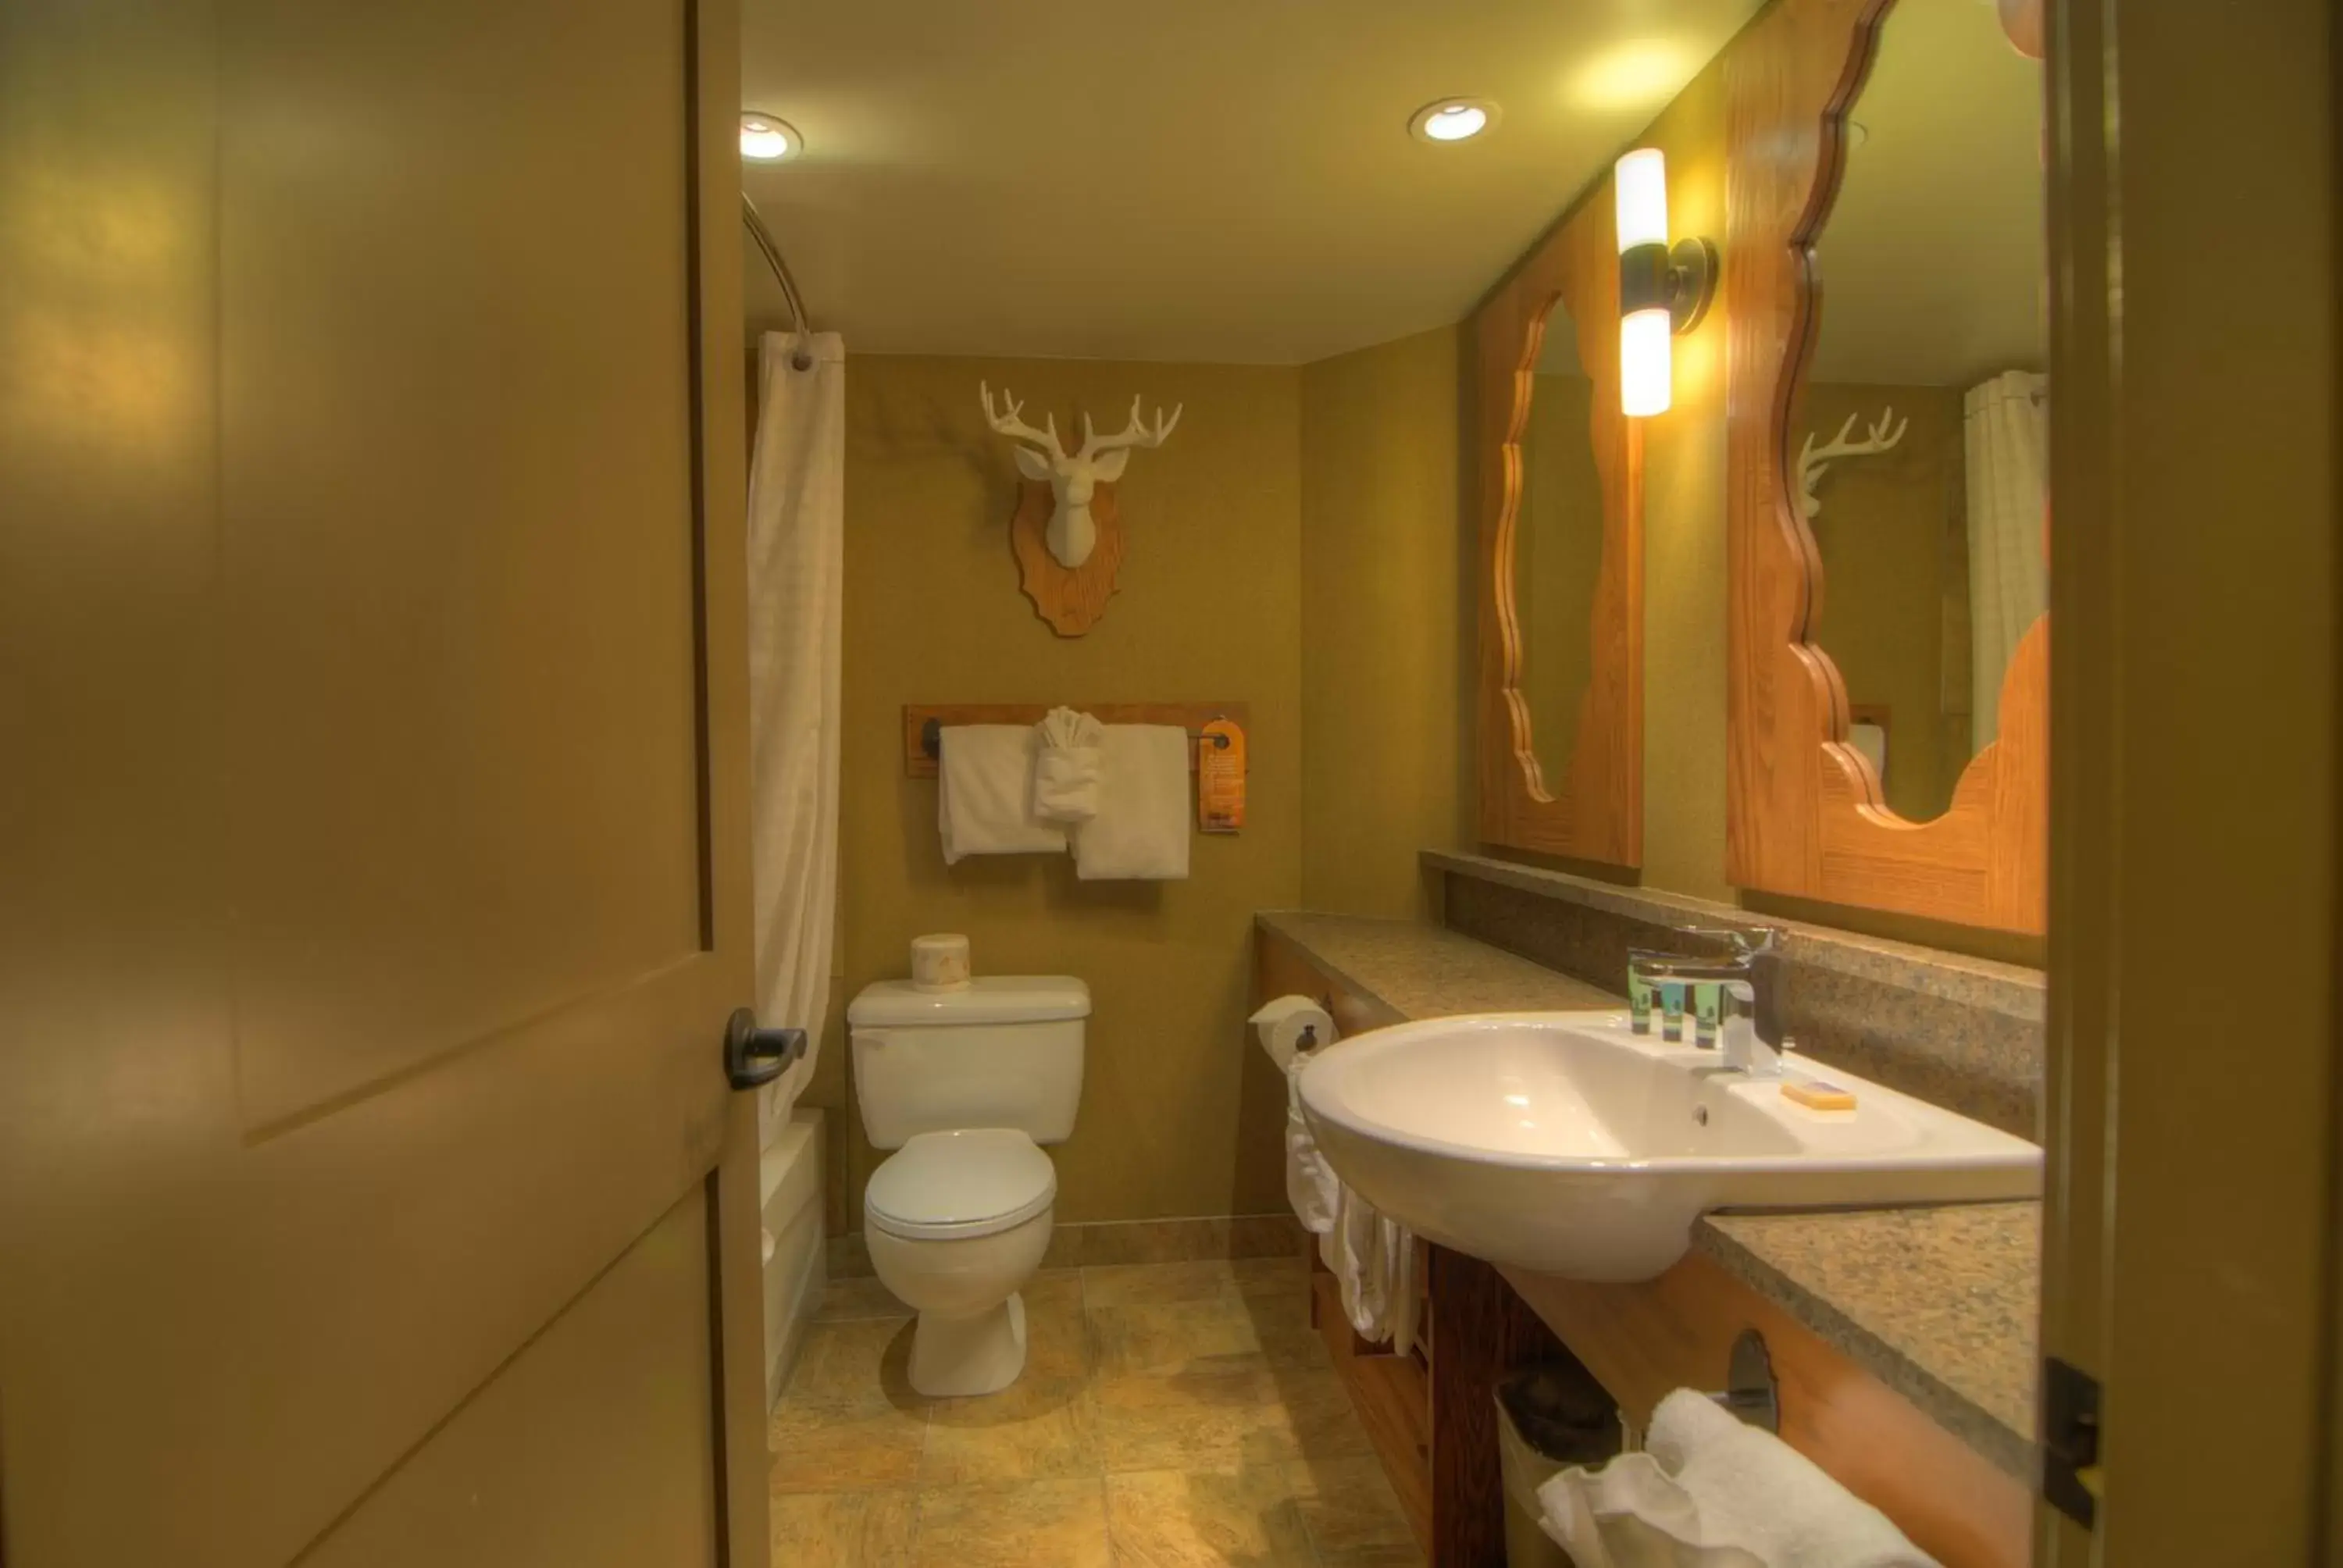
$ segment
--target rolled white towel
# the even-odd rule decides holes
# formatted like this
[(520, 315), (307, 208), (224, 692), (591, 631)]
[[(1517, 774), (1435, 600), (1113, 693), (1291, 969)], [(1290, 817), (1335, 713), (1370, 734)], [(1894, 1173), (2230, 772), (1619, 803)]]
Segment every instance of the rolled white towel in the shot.
[(1093, 717), (1061, 706), (1053, 709), (1036, 727), (1038, 741), (1032, 781), (1032, 810), (1037, 819), (1074, 823), (1090, 820), (1099, 810), (1104, 727)]
[(1583, 1568), (1938, 1568), (1885, 1517), (1774, 1435), (1745, 1424), (1701, 1393), (1679, 1389), (1662, 1401), (1650, 1424), (1644, 1452), (1623, 1455), (1600, 1467), (1566, 1469), (1539, 1489), (1544, 1527)]

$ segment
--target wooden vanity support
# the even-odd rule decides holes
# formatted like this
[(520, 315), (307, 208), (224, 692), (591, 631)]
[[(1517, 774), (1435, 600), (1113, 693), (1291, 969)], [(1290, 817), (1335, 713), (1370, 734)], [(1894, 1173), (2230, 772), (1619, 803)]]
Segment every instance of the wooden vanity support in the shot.
[(1882, 1511), (1918, 1546), (1950, 1568), (2021, 1568), (2030, 1561), (2031, 1496), (2026, 1487), (1705, 1256), (1694, 1252), (1654, 1282), (1607, 1286), (1508, 1271), (1507, 1281), (1640, 1424), (1664, 1393), (1685, 1385), (1704, 1390), (1722, 1388), (1732, 1342), (1747, 1327), (1764, 1334), (1779, 1387), (1782, 1438), (1847, 1488)]
[[(1507, 1271), (1436, 1247), (1427, 1248), (1424, 1358), (1394, 1356), (1353, 1335), (1331, 1274), (1314, 1276), (1312, 1311), (1359, 1415), (1431, 1561), (1441, 1568), (1503, 1568), (1503, 1513), (1493, 1397), (1506, 1373), (1554, 1358), (1575, 1357), (1639, 1427), (1670, 1390), (1723, 1388), (1733, 1341), (1747, 1327), (1764, 1334), (1779, 1384), (1783, 1440), (1887, 1516), (1946, 1568), (2021, 1568), (2030, 1561), (2031, 1491), (1820, 1338), (1795, 1317), (1696, 1251), (1648, 1284), (1604, 1285)], [(1347, 989), (1282, 936), (1256, 933), (1256, 1000), (1297, 992), (1318, 999), (1346, 1034), (1392, 1022), (1389, 1008)]]

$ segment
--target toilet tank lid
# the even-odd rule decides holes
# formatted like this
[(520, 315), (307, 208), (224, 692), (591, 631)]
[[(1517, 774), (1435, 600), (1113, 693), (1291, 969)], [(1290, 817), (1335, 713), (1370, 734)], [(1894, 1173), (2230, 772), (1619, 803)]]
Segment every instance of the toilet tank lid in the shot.
[(850, 1026), (947, 1026), (1043, 1021), (1087, 1018), (1092, 1010), (1086, 982), (1070, 976), (986, 976), (974, 979), (964, 990), (922, 990), (903, 980), (879, 981), (864, 989), (850, 1005), (848, 1017)]

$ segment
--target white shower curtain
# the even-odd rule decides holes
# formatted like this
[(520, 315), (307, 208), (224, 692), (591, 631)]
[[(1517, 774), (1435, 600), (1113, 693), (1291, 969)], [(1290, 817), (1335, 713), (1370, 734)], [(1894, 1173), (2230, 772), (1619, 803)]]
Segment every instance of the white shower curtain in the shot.
[(760, 339), (760, 412), (749, 488), (749, 631), (752, 759), (751, 806), (757, 1012), (761, 1024), (807, 1029), (812, 1048), (760, 1098), (760, 1145), (770, 1143), (810, 1075), (829, 1001), (837, 894), (842, 560), (844, 353), (839, 336), (769, 333)]
[(2013, 369), (1970, 388), (1965, 397), (1966, 487), (1972, 626), (1973, 741), (1978, 749), (1998, 735), (1997, 709), (2002, 684), (2019, 640), (2047, 607), (2045, 511), (2047, 497), (2047, 377)]

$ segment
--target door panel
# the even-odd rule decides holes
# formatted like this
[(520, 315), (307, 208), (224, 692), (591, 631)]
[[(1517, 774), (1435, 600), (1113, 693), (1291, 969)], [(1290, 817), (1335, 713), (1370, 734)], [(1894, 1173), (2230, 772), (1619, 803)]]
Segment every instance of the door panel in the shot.
[[(581, 1561), (562, 1542), (676, 1540), (632, 1561), (702, 1562), (711, 1506), (739, 1563), (763, 1560), (755, 1299), (754, 1111), (718, 1070), (722, 1019), (749, 996), (737, 246), (731, 240), (736, 17), (718, 0), (239, 2), (194, 13), (161, 0), (29, 0), (0, 8), (0, 1554), (14, 1568), (156, 1563), (249, 1568), (397, 1541), (461, 1481), (504, 1510), (503, 1563)], [(699, 1476), (696, 1523), (659, 1503), (667, 1469), (568, 1490), (558, 1528), (523, 1529), (548, 1452), (592, 1468), (610, 1430)], [(691, 1337), (600, 1357), (558, 1348), (651, 1312)], [(667, 1237), (711, 1189), (718, 1207), (690, 1268)], [(476, 1430), (538, 1431), (538, 1442), (478, 1442)]]
[(239, 1084), (248, 1125), (271, 1126), (699, 949), (685, 28), (683, 0), (590, 5), (421, 3), (371, 6), (260, 0), (228, 8), (221, 57), (222, 578), (226, 598)]
[[(500, 1568), (514, 1563), (558, 1561), (572, 1568), (682, 1568), (716, 1562), (709, 1358), (707, 1198), (697, 1191), (670, 1211), (402, 1462), (301, 1561), (305, 1568)], [(698, 1441), (672, 1442), (676, 1432), (698, 1432)]]

